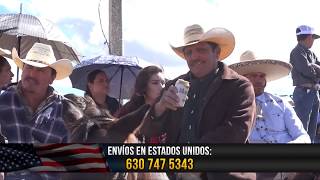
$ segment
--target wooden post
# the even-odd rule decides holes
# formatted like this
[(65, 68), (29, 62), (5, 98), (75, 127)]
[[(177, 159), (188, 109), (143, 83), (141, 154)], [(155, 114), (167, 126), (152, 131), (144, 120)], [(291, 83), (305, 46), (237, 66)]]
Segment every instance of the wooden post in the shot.
[(122, 55), (122, 48), (123, 44), (122, 39), (122, 0), (109, 0), (109, 52), (113, 55), (123, 56)]

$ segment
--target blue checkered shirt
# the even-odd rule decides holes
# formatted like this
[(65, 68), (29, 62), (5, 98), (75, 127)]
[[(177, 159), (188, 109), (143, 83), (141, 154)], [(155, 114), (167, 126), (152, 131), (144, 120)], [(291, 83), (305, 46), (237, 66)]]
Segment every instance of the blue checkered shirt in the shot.
[(0, 125), (2, 134), (7, 138), (9, 143), (68, 143), (68, 132), (65, 125), (62, 117), (63, 107), (62, 102), (63, 96), (57, 94), (52, 87), (49, 87), (48, 97), (41, 103), (35, 112), (32, 112), (30, 108), (26, 105), (24, 97), (22, 96), (20, 88), (18, 83), (18, 85), (13, 85), (4, 91), (0, 96)]

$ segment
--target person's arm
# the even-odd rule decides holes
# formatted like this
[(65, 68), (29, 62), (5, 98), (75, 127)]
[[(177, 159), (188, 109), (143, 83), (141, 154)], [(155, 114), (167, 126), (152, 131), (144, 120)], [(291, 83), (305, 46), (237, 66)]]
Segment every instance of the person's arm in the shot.
[(161, 134), (161, 131), (168, 118), (168, 116), (170, 116), (171, 111), (176, 111), (178, 108), (179, 97), (177, 95), (177, 90), (173, 85), (169, 85), (169, 87), (163, 91), (162, 95), (161, 96), (157, 102), (152, 106), (150, 110), (146, 115), (143, 122), (141, 128), (140, 126), (140, 131), (145, 135), (149, 137), (154, 136)]
[[(290, 58), (290, 62), (293, 66), (299, 73), (305, 77), (315, 80), (319, 75), (320, 78), (320, 73), (317, 77), (317, 73), (316, 71), (317, 67), (308, 61), (307, 55), (306, 53), (294, 51), (294, 52), (291, 53)], [(320, 72), (320, 69), (319, 70)]]
[(317, 64), (312, 64), (311, 63), (312, 69), (313, 67), (316, 72), (318, 79), (320, 76), (320, 66)]
[(177, 94), (177, 90), (172, 84), (168, 89), (164, 91), (159, 101), (155, 104), (154, 108), (154, 112), (157, 117), (161, 116), (167, 109), (174, 110), (174, 111), (177, 110), (179, 101), (179, 98)]
[(169, 115), (170, 115), (170, 111), (166, 111), (161, 114), (160, 116), (156, 116), (155, 109), (155, 108), (153, 105), (147, 113), (140, 127), (139, 128), (139, 132), (143, 134), (148, 137), (156, 136), (160, 135), (165, 124), (167, 120)]
[(214, 128), (210, 131), (201, 137), (200, 142), (205, 143), (244, 143), (246, 142), (252, 127), (254, 123), (255, 107), (255, 100), (254, 89), (249, 81), (245, 81), (235, 90), (232, 97), (233, 101), (227, 114), (224, 121), (218, 127)]
[(312, 53), (314, 60), (315, 58), (315, 63), (312, 64), (312, 65), (315, 70), (317, 74), (317, 78), (320, 78), (320, 62), (317, 57), (314, 53)]
[(296, 114), (293, 108), (285, 101), (284, 102), (285, 112), (284, 117), (286, 128), (293, 139), (292, 141), (288, 142), (289, 143), (311, 143), (310, 137), (304, 128), (302, 123), (301, 121)]
[(142, 122), (144, 118), (145, 115), (150, 108), (151, 107), (147, 104), (140, 106), (137, 110), (131, 112), (128, 114), (118, 119), (113, 119), (108, 126), (108, 134), (106, 139), (105, 140), (106, 142), (115, 143), (123, 142), (127, 138), (130, 133), (134, 133), (134, 132), (139, 126)]

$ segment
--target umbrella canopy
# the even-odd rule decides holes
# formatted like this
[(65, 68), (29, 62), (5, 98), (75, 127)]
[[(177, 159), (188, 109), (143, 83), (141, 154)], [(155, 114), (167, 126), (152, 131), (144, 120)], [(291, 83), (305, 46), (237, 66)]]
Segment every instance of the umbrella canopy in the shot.
[(107, 56), (100, 56), (90, 59), (81, 61), (81, 63), (76, 65), (70, 77), (73, 87), (86, 91), (87, 75), (92, 71), (98, 69), (103, 70), (107, 75), (110, 81), (110, 91), (109, 96), (111, 96), (119, 99), (119, 101), (125, 99), (129, 99), (132, 95), (136, 77), (139, 72), (142, 68), (139, 65), (139, 59), (136, 57), (130, 57), (109, 55)]
[(57, 29), (52, 22), (44, 19), (40, 19), (34, 16), (25, 14), (0, 14), (0, 47), (2, 48), (11, 50), (14, 46), (17, 49), (18, 53), (21, 58), (25, 58), (27, 53), (34, 43), (38, 42), (50, 45), (52, 46), (56, 59), (60, 59), (65, 58), (77, 63), (79, 62), (79, 54), (69, 45), (68, 45), (64, 39), (62, 32)]

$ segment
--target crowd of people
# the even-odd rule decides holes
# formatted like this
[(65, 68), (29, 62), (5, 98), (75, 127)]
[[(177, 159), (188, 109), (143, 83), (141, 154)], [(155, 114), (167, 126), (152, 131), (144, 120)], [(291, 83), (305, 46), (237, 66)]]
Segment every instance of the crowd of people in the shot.
[[(213, 28), (205, 32), (200, 25), (195, 24), (185, 28), (184, 35), (184, 43), (179, 46), (171, 46), (172, 50), (186, 62), (189, 68), (189, 72), (165, 83), (163, 68), (156, 66), (149, 66), (142, 69), (137, 76), (133, 93), (131, 98), (126, 104), (122, 105), (114, 98), (109, 96), (109, 78), (103, 70), (97, 69), (89, 73), (87, 77), (87, 88), (83, 98), (71, 96), (63, 96), (56, 92), (51, 85), (53, 81), (65, 78), (71, 74), (73, 69), (71, 61), (64, 59), (57, 60), (50, 45), (35, 43), (27, 54), (25, 59), (20, 58), (14, 48), (11, 52), (0, 48), (0, 137), (0, 143), (75, 143), (74, 136), (82, 137), (82, 143), (89, 139), (107, 143), (111, 142), (162, 143), (236, 143), (240, 144), (251, 143), (317, 143), (316, 133), (319, 110), (320, 70), (320, 63), (314, 53), (310, 50), (315, 39), (319, 38), (312, 27), (303, 25), (296, 28), (297, 45), (290, 54), (290, 63), (282, 61), (269, 59), (256, 59), (252, 51), (247, 51), (242, 54), (239, 62), (228, 66), (223, 62), (233, 51), (235, 47), (235, 39), (233, 33), (224, 28)], [(162, 179), (187, 179), (191, 177), (199, 179), (273, 179), (279, 173), (229, 172), (203, 172), (191, 174), (175, 173), (168, 173), (164, 175), (132, 176), (125, 174), (116, 175), (121, 179), (157, 178)], [(267, 83), (288, 75), (291, 73), (295, 88), (293, 94), (294, 107), (280, 97), (265, 91)], [(7, 173), (5, 179), (55, 179), (64, 178), (60, 174), (48, 173), (33, 173), (25, 171), (19, 171), (11, 173)], [(190, 86), (184, 106), (180, 107), (178, 91), (175, 86), (176, 80), (182, 80), (189, 82)], [(13, 75), (8, 61), (14, 61), (18, 68), (22, 70), (21, 80), (15, 83), (11, 83)], [(75, 127), (85, 123), (96, 124), (88, 128)], [(78, 108), (81, 113), (75, 114), (76, 111), (65, 108)], [(71, 98), (75, 98), (78, 104), (72, 104)], [(64, 117), (74, 117), (67, 120)], [(7, 58), (10, 53), (12, 58)]]

